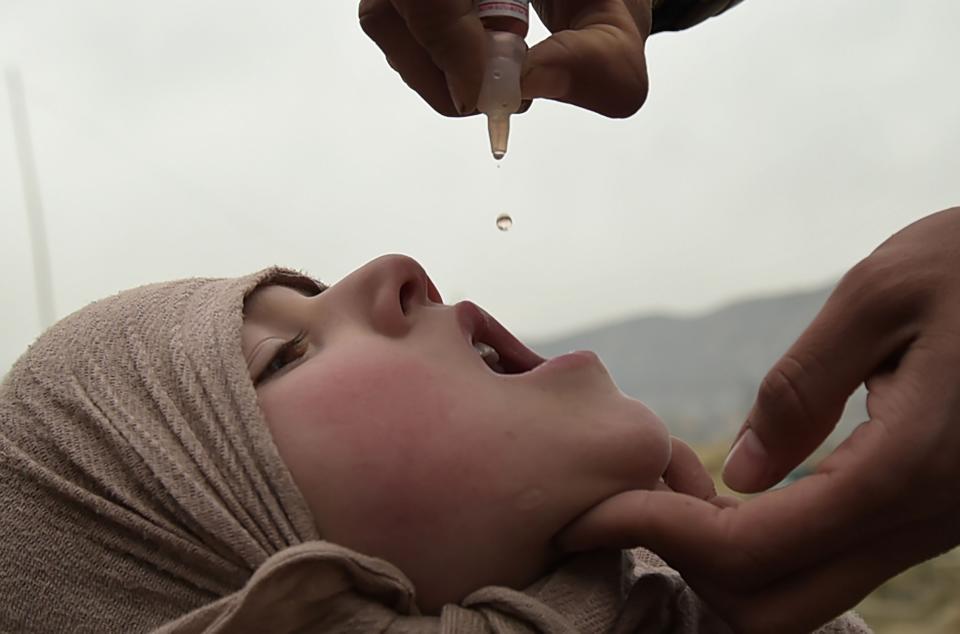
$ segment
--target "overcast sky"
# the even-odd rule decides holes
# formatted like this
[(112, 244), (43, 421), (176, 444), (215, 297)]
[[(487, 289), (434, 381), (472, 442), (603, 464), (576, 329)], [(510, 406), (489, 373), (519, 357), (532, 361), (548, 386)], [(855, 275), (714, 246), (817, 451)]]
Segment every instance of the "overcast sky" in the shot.
[[(473, 298), (522, 337), (536, 339), (648, 311), (698, 312), (737, 298), (818, 285), (832, 281), (895, 230), (935, 210), (960, 203), (960, 89), (958, 85), (960, 2), (907, 3), (900, 0), (753, 0), (686, 32), (654, 36), (647, 47), (652, 90), (643, 110), (627, 121), (614, 121), (564, 105), (540, 102), (514, 122), (510, 150), (499, 169), (489, 156), (484, 121), (442, 119), (404, 85), (357, 26), (355, 0), (288, 0), (282, 4), (241, 0), (0, 0), (0, 65), (18, 68), (25, 86), (45, 211), (57, 317), (117, 290), (148, 282), (198, 275), (239, 275), (275, 263), (300, 268), (330, 282), (383, 252), (405, 252), (420, 260), (449, 300)], [(0, 100), (0, 257), (6, 273), (0, 280), (3, 314), (0, 371), (4, 371), (39, 331), (28, 232), (5, 85)], [(512, 213), (515, 227), (505, 234), (494, 227), (499, 213)], [(545, 34), (535, 25), (531, 44)]]

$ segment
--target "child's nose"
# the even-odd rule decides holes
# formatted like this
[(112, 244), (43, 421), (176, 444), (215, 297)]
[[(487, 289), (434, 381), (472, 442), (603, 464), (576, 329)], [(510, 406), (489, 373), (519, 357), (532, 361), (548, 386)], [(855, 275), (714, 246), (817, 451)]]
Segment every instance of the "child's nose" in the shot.
[(372, 261), (356, 272), (359, 292), (362, 297), (368, 298), (371, 322), (377, 330), (391, 336), (402, 335), (412, 324), (411, 318), (418, 308), (432, 302), (441, 303), (442, 299), (421, 265), (412, 258), (401, 255), (387, 255)]

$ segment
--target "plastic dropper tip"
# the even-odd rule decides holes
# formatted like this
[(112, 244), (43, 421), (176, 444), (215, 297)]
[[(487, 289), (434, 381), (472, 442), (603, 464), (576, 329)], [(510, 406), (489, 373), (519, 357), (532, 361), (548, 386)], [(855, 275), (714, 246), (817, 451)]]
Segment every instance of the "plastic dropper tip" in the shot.
[(509, 127), (509, 115), (488, 115), (488, 122), (491, 152), (495, 160), (501, 160), (506, 153), (508, 145)]

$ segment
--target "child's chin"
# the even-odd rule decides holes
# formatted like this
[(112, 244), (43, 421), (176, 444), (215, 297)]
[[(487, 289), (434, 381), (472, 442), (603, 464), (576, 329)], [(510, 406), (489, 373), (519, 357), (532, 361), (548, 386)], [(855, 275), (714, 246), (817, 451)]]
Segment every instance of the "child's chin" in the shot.
[(626, 427), (623, 441), (632, 455), (624, 457), (632, 463), (632, 483), (634, 488), (653, 489), (665, 471), (671, 459), (671, 442), (668, 428), (659, 417), (639, 401), (631, 399), (633, 408), (631, 424)]

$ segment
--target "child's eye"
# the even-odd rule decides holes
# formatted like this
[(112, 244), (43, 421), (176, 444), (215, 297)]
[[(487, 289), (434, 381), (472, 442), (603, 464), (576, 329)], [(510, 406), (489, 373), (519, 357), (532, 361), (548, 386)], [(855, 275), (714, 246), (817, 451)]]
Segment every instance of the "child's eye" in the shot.
[(259, 385), (278, 373), (290, 364), (295, 362), (305, 355), (309, 346), (308, 335), (307, 331), (302, 330), (294, 337), (280, 346), (274, 354), (266, 366), (254, 381), (255, 385)]

